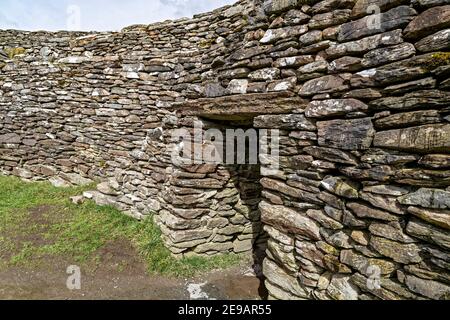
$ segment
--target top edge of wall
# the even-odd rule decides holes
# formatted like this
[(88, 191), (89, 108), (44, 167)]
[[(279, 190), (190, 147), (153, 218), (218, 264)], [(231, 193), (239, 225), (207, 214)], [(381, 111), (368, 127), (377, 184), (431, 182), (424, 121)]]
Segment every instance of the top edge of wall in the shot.
[[(138, 24), (127, 26), (118, 31), (98, 31), (94, 30), (88, 31), (78, 31), (60, 30), (56, 31), (38, 30), (29, 31), (31, 30), (9, 29), (0, 29), (0, 34), (14, 32), (28, 34), (76, 34), (80, 35), (95, 34), (111, 34), (129, 32), (140, 32), (150, 30), (154, 30), (170, 26), (179, 26), (207, 20), (213, 16), (221, 15), (225, 17), (231, 17), (238, 14), (242, 15), (243, 14), (248, 13), (253, 10), (254, 4), (259, 0), (237, 0), (234, 4), (221, 7), (208, 12), (196, 14), (191, 17), (184, 17), (176, 19), (170, 19), (163, 21), (156, 22), (148, 24)], [(239, 9), (245, 9), (246, 5), (248, 8), (244, 11)], [(252, 9), (248, 9), (249, 5)]]

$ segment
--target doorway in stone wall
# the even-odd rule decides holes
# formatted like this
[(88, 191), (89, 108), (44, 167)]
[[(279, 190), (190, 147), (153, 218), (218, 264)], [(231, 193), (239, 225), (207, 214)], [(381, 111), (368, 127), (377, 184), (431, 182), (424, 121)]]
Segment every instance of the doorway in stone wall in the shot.
[[(222, 156), (224, 163), (219, 166), (228, 172), (232, 178), (232, 186), (228, 185), (227, 189), (235, 189), (239, 196), (238, 203), (229, 203), (251, 222), (252, 230), (236, 236), (248, 241), (247, 237), (252, 237), (252, 251), (254, 262), (253, 267), (261, 282), (260, 289), (261, 297), (265, 298), (267, 292), (264, 285), (264, 277), (262, 273), (262, 263), (265, 257), (268, 238), (264, 231), (259, 208), (259, 204), (262, 199), (261, 171), (260, 154), (263, 149), (267, 147), (260, 144), (260, 131), (254, 128), (254, 120), (257, 116), (272, 114), (286, 114), (291, 113), (305, 102), (301, 99), (287, 92), (282, 93), (260, 94), (250, 94), (208, 99), (200, 99), (195, 101), (182, 103), (174, 106), (179, 119), (187, 118), (199, 120), (203, 127), (203, 131), (211, 129), (220, 134), (213, 137), (206, 136), (206, 142), (224, 146)], [(233, 147), (229, 146), (229, 132), (234, 132)], [(251, 147), (254, 134), (256, 134), (257, 148)], [(236, 132), (244, 136), (244, 147), (242, 143), (242, 137)], [(264, 150), (266, 154), (268, 150)]]
[[(262, 187), (260, 183), (261, 177), (261, 164), (259, 160), (260, 148), (261, 148), (259, 131), (253, 127), (254, 116), (236, 114), (224, 121), (221, 117), (212, 115), (207, 117), (198, 117), (198, 121), (202, 126), (204, 134), (204, 144), (214, 146), (212, 158), (216, 159), (218, 166), (230, 175), (229, 183), (224, 187), (223, 192), (232, 194), (236, 193), (236, 197), (231, 197), (227, 199), (225, 204), (220, 207), (219, 216), (228, 210), (235, 210), (235, 216), (229, 218), (232, 223), (244, 223), (250, 226), (251, 230), (246, 227), (242, 233), (235, 235), (234, 243), (242, 243), (242, 246), (235, 246), (233, 252), (250, 251), (253, 258), (253, 263), (252, 267), (255, 274), (260, 280), (259, 294), (264, 300), (267, 296), (262, 269), (262, 264), (265, 257), (268, 239), (263, 229), (259, 207), (261, 200)], [(212, 159), (202, 159), (207, 161)]]

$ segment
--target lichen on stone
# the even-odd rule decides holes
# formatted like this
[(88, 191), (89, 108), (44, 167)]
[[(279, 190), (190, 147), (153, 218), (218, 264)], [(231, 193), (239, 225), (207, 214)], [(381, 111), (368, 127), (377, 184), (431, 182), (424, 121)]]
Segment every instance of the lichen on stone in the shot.
[(430, 70), (433, 70), (437, 68), (442, 66), (449, 65), (450, 63), (450, 52), (438, 52), (433, 54), (432, 54), (431, 58), (426, 67)]
[(10, 59), (12, 59), (16, 56), (24, 54), (27, 51), (22, 47), (16, 47), (14, 48), (8, 48), (4, 49), (5, 53), (7, 54)]

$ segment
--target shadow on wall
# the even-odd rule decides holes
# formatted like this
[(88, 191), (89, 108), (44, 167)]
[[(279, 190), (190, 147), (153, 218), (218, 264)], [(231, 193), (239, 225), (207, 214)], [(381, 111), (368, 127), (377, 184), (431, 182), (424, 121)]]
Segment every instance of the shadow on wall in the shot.
[[(265, 278), (262, 271), (263, 260), (266, 256), (267, 242), (268, 238), (263, 229), (259, 207), (261, 200), (262, 187), (260, 183), (261, 177), (261, 167), (259, 163), (259, 145), (254, 148), (250, 145), (252, 142), (250, 138), (245, 137), (245, 145), (237, 145), (243, 141), (238, 141), (239, 138), (235, 138), (233, 150), (224, 149), (225, 155), (229, 156), (230, 153), (234, 153), (233, 156), (235, 165), (227, 165), (225, 166), (233, 176), (232, 180), (234, 187), (239, 193), (240, 203), (238, 204), (246, 219), (250, 220), (252, 228), (251, 233), (238, 235), (238, 239), (247, 240), (251, 237), (252, 245), (253, 269), (260, 282), (259, 293), (262, 299), (267, 299), (268, 293), (265, 284)], [(247, 118), (236, 122), (228, 122), (224, 124), (227, 129), (241, 129), (246, 133), (253, 129), (253, 118)], [(243, 155), (238, 153), (242, 152), (242, 147), (244, 147), (244, 156), (245, 164), (237, 164), (242, 162), (238, 158)], [(259, 138), (256, 130), (256, 137)], [(228, 139), (227, 133), (224, 136)], [(252, 152), (257, 152), (257, 154), (252, 154)], [(257, 138), (256, 142), (260, 142)], [(257, 163), (254, 163), (255, 158)]]
[(240, 209), (248, 213), (245, 217), (246, 218), (251, 221), (252, 228), (251, 233), (247, 234), (238, 235), (238, 239), (246, 240), (251, 238), (253, 246), (252, 249), (253, 263), (252, 267), (254, 272), (260, 281), (259, 293), (262, 299), (267, 299), (268, 293), (264, 283), (266, 282), (262, 270), (263, 261), (266, 255), (267, 243), (268, 238), (263, 229), (259, 207), (261, 196), (262, 187), (260, 183), (261, 176), (260, 171), (260, 164), (255, 164), (251, 165), (247, 164), (245, 165), (230, 165), (225, 167), (236, 177), (231, 181), (233, 181), (235, 188), (239, 193), (240, 197)]

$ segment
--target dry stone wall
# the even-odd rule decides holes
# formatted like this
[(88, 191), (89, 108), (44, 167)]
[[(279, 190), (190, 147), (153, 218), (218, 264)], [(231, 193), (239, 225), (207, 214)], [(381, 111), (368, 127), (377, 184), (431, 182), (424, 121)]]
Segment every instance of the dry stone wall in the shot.
[[(47, 179), (56, 185), (85, 184), (93, 180), (102, 181), (95, 191), (84, 194), (101, 204), (110, 204), (139, 219), (154, 211), (168, 248), (176, 255), (210, 254), (249, 251), (254, 245), (267, 247), (263, 270), (271, 299), (448, 299), (450, 288), (450, 90), (450, 2), (446, 0), (347, 0), (343, 1), (249, 0), (196, 17), (146, 26), (132, 26), (118, 33), (60, 33), (0, 31), (0, 171), (31, 180)], [(256, 166), (195, 165), (182, 167), (171, 162), (171, 153), (180, 143), (172, 140), (172, 132), (181, 127), (192, 131), (194, 120), (202, 120), (205, 126), (222, 129), (239, 123), (251, 128), (280, 130), (280, 170), (268, 171), (269, 159)]]

